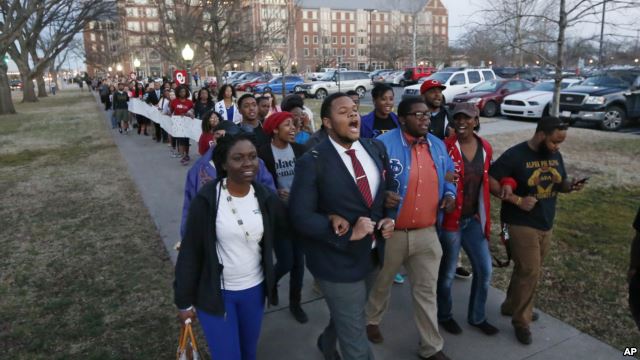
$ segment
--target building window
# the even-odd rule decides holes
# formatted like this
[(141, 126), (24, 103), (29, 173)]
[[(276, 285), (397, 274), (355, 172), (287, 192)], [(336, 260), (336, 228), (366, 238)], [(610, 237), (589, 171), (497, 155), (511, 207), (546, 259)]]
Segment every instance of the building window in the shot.
[(91, 33), (90, 36), (91, 41), (96, 41), (96, 37), (94, 33)]
[(308, 48), (304, 48), (304, 57), (308, 57), (309, 55), (309, 50)]
[(308, 44), (309, 43), (309, 39), (308, 36), (304, 36), (303, 38), (303, 42), (304, 44)]
[(342, 56), (346, 56), (346, 49), (344, 48), (341, 49), (341, 54)]
[(355, 26), (352, 22), (350, 25), (350, 32), (353, 33), (355, 32)]
[(332, 55), (335, 56), (337, 55), (337, 50), (338, 49), (334, 48), (332, 50)]
[(159, 23), (157, 22), (148, 22), (147, 25), (147, 30), (149, 31), (158, 32), (159, 30)]
[(332, 12), (331, 15), (332, 20), (337, 20), (337, 14), (336, 12)]
[(375, 32), (379, 34), (380, 32), (381, 34), (381, 28), (379, 24), (378, 23), (375, 27)]
[(308, 32), (309, 31), (308, 27), (308, 23), (303, 23), (303, 30), (304, 32)]
[(139, 22), (135, 21), (128, 21), (127, 24), (127, 29), (131, 31), (140, 31), (140, 26)]
[(313, 44), (318, 44), (318, 36), (316, 35), (317, 36), (313, 36)]
[(341, 44), (345, 45), (347, 43), (346, 38), (347, 38), (346, 36), (342, 36), (341, 39)]
[(352, 48), (350, 50), (350, 56), (353, 56), (351, 57), (355, 56), (355, 50), (356, 49)]
[(155, 8), (147, 8), (146, 11), (146, 16), (152, 18), (154, 18), (158, 16), (158, 10)]
[(435, 33), (435, 34), (439, 34), (440, 27), (436, 26), (434, 27)]
[(364, 41), (365, 39), (364, 37), (360, 37), (359, 40), (359, 42), (361, 45), (365, 43)]
[(386, 35), (389, 31), (388, 25), (384, 25), (384, 32)]
[(313, 23), (312, 26), (313, 32), (317, 32), (318, 30), (318, 23)]
[(356, 37), (352, 36), (350, 38), (350, 44), (354, 45), (355, 43), (355, 38)]
[(138, 17), (138, 10), (137, 8), (133, 8), (129, 7), (131, 8), (127, 8), (127, 16), (130, 17)]
[(442, 26), (444, 27), (441, 27), (441, 33), (442, 35), (446, 35), (447, 31), (446, 27)]
[(318, 48), (314, 48), (314, 56), (316, 56), (317, 58), (318, 54)]
[(346, 31), (346, 25), (347, 24), (343, 23), (341, 25), (341, 30), (344, 34)]
[(337, 44), (337, 38), (336, 36), (332, 36), (332, 44)]
[(336, 23), (332, 23), (331, 27), (332, 31), (333, 32), (337, 32), (337, 25)]

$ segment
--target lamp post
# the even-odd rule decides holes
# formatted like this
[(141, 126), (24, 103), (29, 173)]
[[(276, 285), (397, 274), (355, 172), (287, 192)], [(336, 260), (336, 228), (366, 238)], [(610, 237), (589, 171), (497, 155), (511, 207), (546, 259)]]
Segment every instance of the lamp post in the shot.
[(138, 68), (139, 68), (141, 64), (139, 59), (137, 58), (135, 58), (133, 63), (136, 75), (136, 79), (139, 75)]
[(369, 34), (368, 32), (369, 38), (369, 48), (368, 55), (369, 71), (373, 70), (372, 69), (372, 59), (371, 55), (372, 39), (372, 29), (373, 31), (372, 24), (372, 13), (377, 13), (377, 9), (364, 9), (367, 13), (368, 11), (369, 20), (368, 24), (369, 28)]
[(190, 67), (194, 56), (194, 52), (187, 43), (181, 53), (182, 56), (186, 63), (187, 69), (187, 78), (186, 80), (189, 90), (191, 90), (191, 82)]
[(118, 74), (116, 75), (120, 76), (123, 69), (122, 65), (118, 64), (117, 63), (116, 69)]

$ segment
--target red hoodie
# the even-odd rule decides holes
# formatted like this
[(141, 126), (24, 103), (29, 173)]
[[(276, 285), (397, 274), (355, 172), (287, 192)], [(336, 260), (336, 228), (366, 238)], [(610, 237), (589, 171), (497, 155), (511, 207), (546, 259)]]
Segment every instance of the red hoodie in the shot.
[[(457, 185), (456, 204), (454, 212), (445, 215), (442, 227), (446, 231), (459, 231), (459, 221), (462, 213), (464, 181), (464, 165), (458, 140), (457, 135), (453, 134), (444, 141), (450, 156), (460, 177)], [(492, 159), (493, 152), (491, 146), (487, 141), (475, 134), (475, 137), (481, 140), (483, 147), (484, 169), (482, 184), (480, 190), (479, 209), (483, 209), (477, 214), (484, 230), (484, 236), (488, 241), (491, 227), (490, 210), (490, 195), (489, 176), (488, 172)]]

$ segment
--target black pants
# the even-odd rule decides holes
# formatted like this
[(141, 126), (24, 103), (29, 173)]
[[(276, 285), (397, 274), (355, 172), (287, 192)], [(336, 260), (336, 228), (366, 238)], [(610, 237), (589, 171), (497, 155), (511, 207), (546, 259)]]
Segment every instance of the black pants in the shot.
[(165, 130), (161, 128), (160, 124), (154, 122), (156, 138), (157, 143), (158, 142), (166, 142), (168, 139), (168, 134)]
[(629, 283), (629, 304), (633, 318), (639, 330), (640, 328), (640, 272), (637, 272), (631, 279)]
[(274, 249), (276, 256), (277, 262), (275, 266), (276, 284), (285, 274), (290, 273), (290, 283), (289, 292), (290, 302), (299, 303), (300, 301), (300, 296), (303, 285), (303, 280), (305, 267), (304, 262), (304, 254), (298, 241), (290, 239), (281, 239), (281, 241), (276, 241), (274, 245)]

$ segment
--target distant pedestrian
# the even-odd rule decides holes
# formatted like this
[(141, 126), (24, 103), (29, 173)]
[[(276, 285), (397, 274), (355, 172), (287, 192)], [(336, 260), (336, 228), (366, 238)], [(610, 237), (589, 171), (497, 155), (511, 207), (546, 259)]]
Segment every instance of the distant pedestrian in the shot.
[(398, 116), (392, 111), (394, 106), (394, 91), (389, 85), (381, 84), (377, 84), (371, 92), (374, 104), (374, 111), (362, 117), (361, 137), (366, 138), (376, 138), (376, 137), (399, 127)]
[(209, 90), (205, 88), (198, 90), (196, 97), (194, 107), (194, 114), (195, 118), (204, 120), (203, 115), (215, 109), (215, 103), (212, 98)]
[(215, 105), (215, 109), (221, 116), (223, 120), (231, 121), (235, 124), (239, 124), (242, 120), (242, 116), (238, 110), (239, 105), (236, 105), (236, 96), (235, 89), (229, 84), (224, 84), (220, 89), (218, 95), (218, 101)]
[(121, 133), (128, 134), (129, 130), (129, 117), (128, 106), (129, 98), (128, 94), (124, 90), (124, 86), (123, 82), (118, 84), (118, 89), (113, 95), (113, 106), (114, 112), (116, 119), (120, 124), (119, 132)]
[(215, 129), (222, 121), (219, 114), (212, 109), (202, 115), (202, 126), (201, 128), (202, 132), (198, 142), (198, 151), (200, 155), (204, 155), (210, 147), (214, 145), (216, 140), (216, 136)]
[[(187, 87), (183, 85), (177, 88), (176, 99), (170, 102), (170, 106), (172, 115), (179, 116), (187, 116), (193, 118), (193, 102), (189, 98), (189, 93)], [(177, 138), (178, 152), (182, 155), (181, 164), (186, 165), (190, 162), (189, 151), (190, 143), (188, 137), (183, 137), (181, 138)]]
[(288, 112), (292, 114), (296, 132), (295, 139), (296, 143), (301, 144), (306, 143), (311, 136), (312, 132), (308, 117), (305, 124), (304, 109), (304, 103), (302, 98), (297, 95), (289, 95), (282, 100), (281, 107), (284, 112)]
[(255, 136), (255, 142), (258, 148), (265, 144), (270, 143), (270, 137), (264, 133), (262, 125), (258, 119), (258, 110), (257, 103), (254, 96), (248, 93), (244, 93), (238, 100), (238, 107), (242, 121), (239, 125), (247, 131), (253, 132)]

